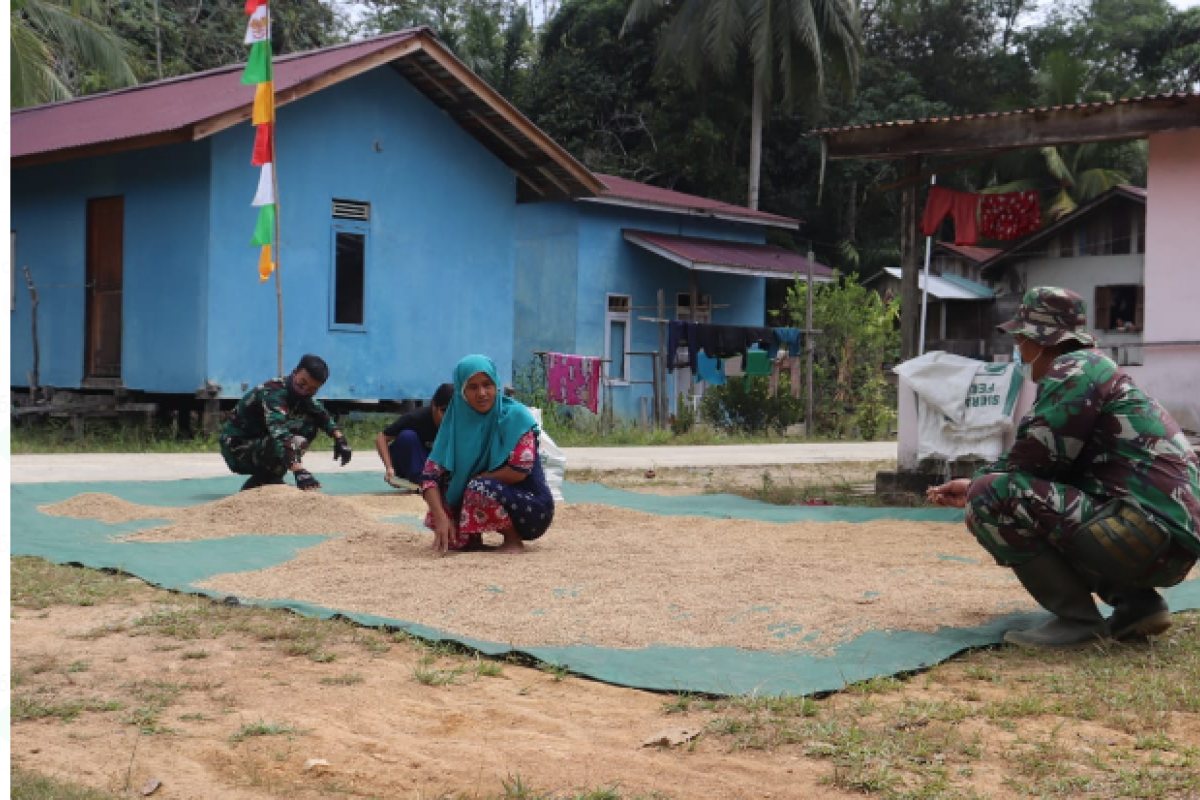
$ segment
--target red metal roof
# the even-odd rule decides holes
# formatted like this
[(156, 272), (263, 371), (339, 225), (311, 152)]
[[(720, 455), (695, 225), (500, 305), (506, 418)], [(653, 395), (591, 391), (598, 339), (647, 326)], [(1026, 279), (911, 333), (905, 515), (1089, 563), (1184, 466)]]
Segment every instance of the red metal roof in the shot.
[(971, 246), (958, 245), (946, 242), (936, 242), (937, 246), (962, 256), (976, 262), (982, 262), (1002, 252), (1002, 249)]
[(606, 188), (598, 198), (589, 198), (594, 202), (603, 202), (607, 199), (631, 204), (686, 211), (707, 216), (714, 216), (754, 222), (782, 227), (797, 228), (799, 224), (798, 220), (726, 203), (720, 201), (653, 186), (614, 176), (596, 173)]
[[(250, 105), (254, 96), (254, 87), (241, 85), (235, 77), (244, 67), (239, 64), (110, 92), (18, 110), (11, 113), (11, 158), (19, 157), (181, 130), (204, 121)], [(273, 65), (276, 94), (334, 69), (416, 38), (424, 29), (409, 29), (369, 40), (276, 58)]]
[(922, 118), (914, 120), (900, 120), (868, 124), (819, 129), (809, 132), (813, 135), (833, 134), (848, 131), (946, 123), (968, 120), (1004, 117), (1016, 115), (1036, 114), (1054, 111), (1076, 111), (1093, 110), (1122, 105), (1134, 105), (1157, 100), (1200, 98), (1200, 93), (1181, 92), (1149, 95), (1105, 101), (1045, 107), (1035, 107), (1013, 110), (960, 115), (948, 117)]
[[(778, 246), (675, 235), (626, 228), (623, 233), (626, 240), (695, 269), (757, 274), (768, 277), (789, 278), (796, 274), (807, 275), (809, 262), (807, 258)], [(813, 272), (815, 278), (828, 279), (832, 277), (832, 269), (814, 261)]]
[[(395, 69), (468, 132), (512, 168), (519, 179), (518, 196), (534, 200), (553, 200), (595, 195), (603, 188), (596, 177), (473, 73), (422, 26), (346, 44), (276, 58), (273, 64), (276, 105), (281, 106), (385, 64)], [(200, 139), (250, 119), (254, 89), (239, 83), (240, 64), (129, 88), (11, 112), (10, 164), (13, 168)]]

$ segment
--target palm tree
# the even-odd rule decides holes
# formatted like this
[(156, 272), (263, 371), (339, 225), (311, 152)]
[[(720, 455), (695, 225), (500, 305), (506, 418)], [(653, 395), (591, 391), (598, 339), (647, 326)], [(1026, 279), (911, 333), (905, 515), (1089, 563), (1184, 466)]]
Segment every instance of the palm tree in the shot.
[[(1144, 181), (1148, 156), (1147, 141), (1089, 143), (1041, 147), (1037, 152), (1038, 166), (1019, 156), (1007, 162), (1002, 159), (999, 171), (1012, 168), (1012, 160), (1020, 164), (1016, 169), (1026, 175), (1044, 172), (1045, 177), (1025, 178), (989, 187), (984, 192), (1005, 192), (1043, 188), (1047, 179), (1055, 184), (1053, 199), (1044, 206), (1043, 213), (1048, 220), (1055, 221), (1073, 212), (1079, 205), (1095, 198), (1117, 185)], [(1040, 104), (1048, 106), (1111, 100), (1110, 93), (1085, 90), (1086, 66), (1081, 60), (1061, 48), (1046, 54), (1037, 76)]]
[[(753, 70), (748, 207), (758, 207), (764, 108), (771, 102), (776, 84), (781, 84), (783, 99), (789, 105), (799, 98), (816, 101), (823, 97), (830, 72), (848, 91), (856, 80), (862, 43), (857, 4), (849, 0), (684, 0), (666, 29), (662, 43), (663, 54), (671, 56), (694, 87), (707, 66), (723, 77), (733, 72), (742, 49), (748, 54)], [(626, 17), (625, 28), (650, 17), (670, 0), (634, 0)]]
[(136, 79), (125, 54), (122, 41), (96, 20), (103, 19), (104, 5), (98, 0), (10, 0), (10, 101), (13, 109), (72, 97), (67, 78), (70, 68), (95, 70), (105, 77), (109, 85), (116, 87), (136, 84)]

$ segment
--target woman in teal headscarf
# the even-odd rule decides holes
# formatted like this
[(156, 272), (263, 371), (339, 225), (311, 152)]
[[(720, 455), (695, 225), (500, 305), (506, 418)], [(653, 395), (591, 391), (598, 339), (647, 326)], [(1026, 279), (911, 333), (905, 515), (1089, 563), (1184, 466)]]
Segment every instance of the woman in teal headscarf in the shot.
[(524, 542), (543, 536), (553, 519), (554, 503), (538, 457), (538, 427), (530, 411), (518, 401), (502, 394), (495, 364), (484, 355), (468, 355), (454, 368), (454, 395), (446, 411), (419, 487), (429, 509), (425, 523), (435, 534), (433, 546), (436, 551), (483, 549), (482, 532), (499, 532), (504, 537), (498, 552), (522, 552)]

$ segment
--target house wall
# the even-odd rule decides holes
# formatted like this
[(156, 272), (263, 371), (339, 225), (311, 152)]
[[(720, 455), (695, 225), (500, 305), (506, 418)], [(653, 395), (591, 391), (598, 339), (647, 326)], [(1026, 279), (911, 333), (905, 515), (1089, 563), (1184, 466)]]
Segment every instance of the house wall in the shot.
[(204, 348), (207, 331), (205, 311), (208, 214), (209, 144), (204, 141), (11, 170), (11, 228), (18, 235), (14, 266), (17, 276), (16, 309), (10, 313), (10, 384), (27, 387), (32, 363), (31, 304), (20, 267), (28, 265), (38, 290), (39, 383), (60, 388), (80, 388), (84, 375), (84, 362), (87, 199), (124, 195), (122, 381), (129, 390), (190, 394), (203, 386), (206, 370)]
[(514, 317), (514, 371), (528, 368), (535, 351), (576, 353), (576, 319), (578, 295), (578, 210), (572, 203), (533, 203), (519, 205), (516, 211)]
[[(424, 399), (451, 376), (455, 363), (469, 353), (485, 353), (494, 360), (504, 381), (511, 380), (513, 329), (515, 180), (508, 168), (395, 72), (381, 67), (278, 109), (277, 146), (281, 218), (281, 272), (285, 310), (284, 368), (288, 371), (305, 352), (317, 353), (328, 361), (332, 373), (320, 396), (329, 399)], [(258, 283), (257, 249), (249, 244), (257, 211), (250, 206), (260, 172), (249, 164), (254, 131), (244, 123), (213, 138), (209, 376), (222, 386), (222, 396), (231, 397), (276, 373), (276, 297), (273, 282)], [(333, 271), (331, 202), (334, 198), (371, 202), (367, 252), (365, 323), (362, 331), (331, 330), (330, 294)]]
[(1189, 342), (1193, 344), (1145, 347), (1144, 366), (1131, 371), (1139, 385), (1161, 402), (1182, 426), (1191, 430), (1200, 430), (1200, 343), (1200, 278), (1196, 258), (1196, 235), (1200, 211), (1200, 128), (1162, 133), (1150, 137), (1146, 252), (1144, 341), (1148, 343), (1167, 342)]
[[(690, 292), (691, 273), (686, 268), (623, 240), (623, 228), (726, 240), (765, 243), (765, 228), (677, 214), (581, 202), (576, 203), (579, 217), (579, 238), (576, 351), (585, 355), (603, 355), (608, 292), (631, 295), (632, 311), (631, 351), (642, 352), (659, 350), (659, 325), (637, 319), (656, 316), (657, 290), (663, 289), (667, 318), (675, 319), (676, 294)], [(697, 272), (698, 294), (712, 296), (713, 304), (729, 306), (713, 310), (712, 324), (764, 325), (766, 279), (712, 272)], [(625, 419), (638, 419), (642, 397), (653, 397), (652, 385), (635, 383), (612, 388), (614, 414)], [(640, 356), (630, 359), (632, 381), (652, 381), (651, 358)], [(667, 389), (671, 398), (688, 389), (669, 376)]]
[[(1088, 328), (1096, 331), (1095, 303), (1096, 287), (1117, 284), (1143, 284), (1145, 277), (1145, 256), (1138, 254), (1104, 256), (1079, 256), (1067, 258), (1044, 257), (1019, 262), (1016, 267), (1026, 288), (1047, 285), (1067, 288), (1079, 294), (1086, 302), (1088, 310)], [(1097, 331), (1102, 341), (1106, 338), (1105, 332)]]

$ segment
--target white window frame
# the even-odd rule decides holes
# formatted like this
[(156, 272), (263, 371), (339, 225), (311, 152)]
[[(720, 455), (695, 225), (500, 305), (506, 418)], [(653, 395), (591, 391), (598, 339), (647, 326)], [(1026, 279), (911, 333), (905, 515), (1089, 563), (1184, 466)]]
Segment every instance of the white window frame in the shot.
[[(604, 357), (609, 365), (608, 374), (611, 385), (628, 385), (630, 380), (629, 373), (629, 359), (628, 354), (631, 349), (632, 317), (631, 313), (632, 305), (632, 296), (627, 294), (607, 293), (606, 298), (606, 306), (604, 332)], [(611, 347), (612, 335), (612, 325), (617, 322), (624, 322), (624, 352), (620, 361), (621, 372), (619, 375), (614, 371), (617, 365), (616, 361), (612, 359)], [(612, 311), (613, 299), (624, 299), (625, 311)]]

